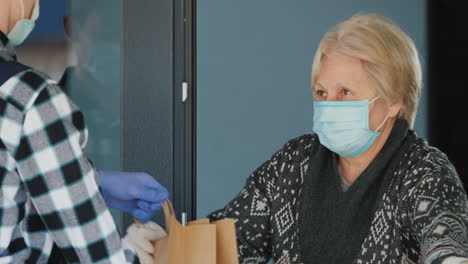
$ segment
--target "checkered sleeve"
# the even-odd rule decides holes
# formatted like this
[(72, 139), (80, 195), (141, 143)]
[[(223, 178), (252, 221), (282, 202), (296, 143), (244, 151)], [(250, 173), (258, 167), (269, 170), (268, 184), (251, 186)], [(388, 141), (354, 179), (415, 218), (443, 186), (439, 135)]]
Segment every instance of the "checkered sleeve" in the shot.
[(209, 215), (209, 218), (214, 221), (226, 218), (230, 218), (235, 219), (239, 254), (239, 259), (241, 264), (254, 263), (266, 263), (272, 258), (272, 250), (271, 231), (273, 227), (270, 222), (271, 220), (272, 202), (275, 182), (280, 170), (279, 167), (283, 151), (281, 150), (276, 153), (267, 161), (253, 172), (247, 180), (245, 186), (238, 195), (223, 208)]
[[(123, 245), (110, 213), (99, 191), (96, 181), (96, 172), (81, 149), (86, 145), (87, 133), (82, 114), (57, 85), (49, 83), (40, 89), (30, 105), (26, 107), (19, 144), (14, 154), (17, 165), (18, 172), (36, 210), (45, 227), (69, 263), (125, 263), (138, 262), (133, 252), (123, 249)], [(30, 73), (30, 79), (40, 82), (41, 77)], [(30, 81), (17, 84), (19, 85), (30, 85)]]

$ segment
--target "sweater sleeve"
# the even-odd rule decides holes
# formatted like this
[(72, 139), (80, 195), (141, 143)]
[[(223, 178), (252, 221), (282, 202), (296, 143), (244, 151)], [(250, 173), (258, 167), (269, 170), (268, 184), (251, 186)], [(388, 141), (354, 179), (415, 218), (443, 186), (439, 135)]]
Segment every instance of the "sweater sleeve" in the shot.
[[(432, 172), (428, 171), (413, 189), (407, 200), (408, 215), (410, 228), (420, 248), (421, 263), (429, 264), (452, 263), (447, 262), (449, 258), (458, 257), (468, 257), (468, 239), (467, 235), (468, 217), (468, 204), (466, 194), (453, 166), (449, 165), (444, 168)], [(423, 173), (424, 170), (416, 170), (412, 173)]]
[(275, 182), (280, 171), (278, 167), (282, 156), (282, 149), (276, 153), (267, 161), (252, 173), (247, 180), (245, 185), (239, 194), (222, 209), (213, 213), (208, 217), (212, 220), (219, 220), (225, 218), (231, 218), (236, 220), (236, 226), (240, 263), (266, 263), (271, 257), (272, 252), (271, 235), (271, 214), (272, 200)]

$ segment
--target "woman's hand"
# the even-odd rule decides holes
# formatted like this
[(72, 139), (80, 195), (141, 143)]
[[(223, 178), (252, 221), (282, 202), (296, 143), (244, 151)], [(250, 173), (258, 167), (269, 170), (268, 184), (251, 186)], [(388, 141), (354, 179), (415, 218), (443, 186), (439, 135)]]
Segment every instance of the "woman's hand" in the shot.
[(133, 224), (127, 229), (127, 233), (123, 239), (129, 244), (129, 246), (135, 250), (139, 259), (141, 264), (152, 264), (153, 262), (154, 244), (151, 242), (164, 238), (167, 234), (163, 228), (157, 224), (153, 222), (148, 222), (144, 224)]

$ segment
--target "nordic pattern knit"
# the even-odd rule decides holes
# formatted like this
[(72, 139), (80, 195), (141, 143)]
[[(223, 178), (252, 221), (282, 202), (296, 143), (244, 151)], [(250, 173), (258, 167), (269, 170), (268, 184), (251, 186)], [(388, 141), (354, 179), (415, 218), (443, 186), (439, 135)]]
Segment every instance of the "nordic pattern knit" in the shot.
[[(449, 256), (468, 256), (468, 247), (467, 235), (468, 215), (468, 206), (466, 194), (457, 173), (445, 155), (437, 149), (429, 146), (426, 141), (418, 137), (410, 129), (409, 136), (411, 141), (403, 155), (387, 189), (378, 203), (367, 234), (353, 263), (383, 263), (440, 263)], [(308, 170), (311, 162), (310, 153), (316, 148), (321, 147), (318, 138), (314, 133), (291, 140), (249, 177), (244, 188), (225, 208), (210, 215), (210, 219), (235, 218), (236, 222), (240, 262), (244, 264), (265, 263), (271, 259), (276, 264), (303, 263), (304, 252), (300, 243), (300, 234), (303, 227), (299, 226), (304, 178), (308, 176)]]

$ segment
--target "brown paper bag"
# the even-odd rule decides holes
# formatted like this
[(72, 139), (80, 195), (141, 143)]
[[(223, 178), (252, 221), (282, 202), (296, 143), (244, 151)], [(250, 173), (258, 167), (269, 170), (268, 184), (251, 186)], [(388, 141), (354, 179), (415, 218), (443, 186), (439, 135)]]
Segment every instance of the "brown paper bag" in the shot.
[(203, 219), (190, 222), (185, 227), (176, 219), (173, 207), (171, 202), (165, 201), (163, 205), (168, 236), (161, 240), (155, 242), (154, 264), (239, 264), (235, 224), (234, 219), (226, 219), (210, 223), (209, 219)]

